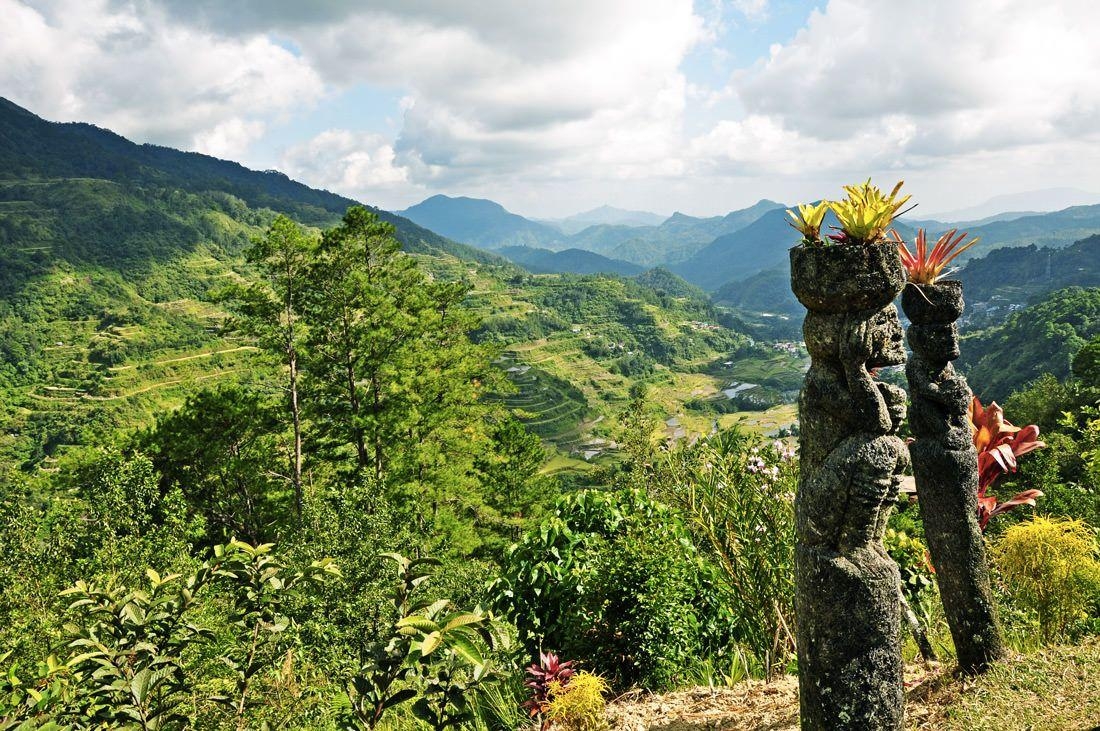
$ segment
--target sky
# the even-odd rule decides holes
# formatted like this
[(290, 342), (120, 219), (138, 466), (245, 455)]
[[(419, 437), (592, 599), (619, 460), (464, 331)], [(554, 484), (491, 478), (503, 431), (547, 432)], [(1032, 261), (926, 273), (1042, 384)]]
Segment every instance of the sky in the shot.
[(790, 204), (839, 195), (841, 185), (871, 177), (885, 188), (902, 178), (921, 215), (963, 208), (1002, 195), (1058, 186), (1100, 192), (1100, 43), (1100, 3), (1087, 0), (531, 0), (0, 0), (0, 94), (50, 120), (92, 122), (133, 139), (212, 154), (259, 169), (278, 169), (303, 182), (394, 211), (437, 193), (490, 198), (523, 215), (555, 218), (606, 204), (664, 214), (715, 215), (767, 198)]

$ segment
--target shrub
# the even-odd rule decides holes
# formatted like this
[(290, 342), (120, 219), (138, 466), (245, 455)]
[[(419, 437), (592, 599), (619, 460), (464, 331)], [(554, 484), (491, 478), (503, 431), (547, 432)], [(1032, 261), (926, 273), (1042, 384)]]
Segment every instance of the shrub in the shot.
[(551, 683), (546, 713), (547, 719), (564, 731), (601, 731), (609, 727), (604, 714), (606, 709), (604, 694), (609, 689), (606, 681), (600, 676), (584, 672), (580, 672), (565, 683), (555, 681)]
[(794, 494), (798, 468), (789, 449), (780, 442), (765, 448), (755, 447), (750, 437), (733, 429), (697, 446), (680, 449), (670, 454), (654, 478), (663, 498), (686, 517), (694, 544), (721, 568), (720, 579), (728, 586), (730, 607), (735, 618), (734, 638), (744, 644), (767, 676), (784, 671), (793, 653), (793, 598)]
[(1096, 559), (1097, 543), (1093, 528), (1080, 521), (1037, 516), (1028, 521), (1010, 527), (993, 551), (994, 560), (1001, 571), (1012, 595), (1020, 604), (1038, 615), (1041, 636), (1050, 639), (1063, 633), (1071, 622), (1084, 617), (1089, 604), (1100, 590), (1100, 561)]
[(728, 646), (733, 619), (716, 569), (699, 554), (676, 513), (638, 489), (615, 492), (581, 491), (563, 496), (553, 513), (510, 550), (502, 576), (493, 586), (496, 607), (514, 621), (527, 651), (534, 658), (544, 646), (604, 672), (618, 688), (637, 684), (649, 688), (665, 688), (677, 682), (693, 660)]

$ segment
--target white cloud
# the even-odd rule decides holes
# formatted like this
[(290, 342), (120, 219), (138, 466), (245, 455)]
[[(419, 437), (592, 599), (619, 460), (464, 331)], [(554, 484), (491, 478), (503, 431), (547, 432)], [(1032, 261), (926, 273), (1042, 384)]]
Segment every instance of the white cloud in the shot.
[[(1100, 23), (1100, 7), (1089, 0), (973, 0), (963, 3), (952, 0), (832, 0), (755, 64), (735, 72), (725, 89), (707, 85), (705, 72), (688, 79), (693, 50), (732, 59), (737, 28), (754, 27), (774, 10), (767, 0), (500, 0), (395, 0), (300, 2), (296, 0), (0, 0), (0, 88), (14, 100), (49, 118), (90, 120), (136, 138), (240, 159), (259, 139), (269, 144), (263, 166), (277, 164), (305, 181), (382, 205), (437, 191), (491, 196), (545, 215), (602, 203), (715, 211), (749, 202), (755, 194), (778, 198), (815, 197), (868, 174), (904, 177), (928, 186), (930, 205), (950, 206), (1013, 189), (1067, 185), (1095, 188), (1090, 178), (1100, 155), (1100, 86), (1093, 82), (1100, 51), (1089, 35)], [(327, 131), (276, 152), (268, 134), (293, 135), (295, 115), (326, 97), (360, 85), (390, 90), (403, 97), (401, 108), (367, 116), (401, 115), (392, 128), (359, 129), (347, 112), (322, 120)]]
[(1100, 19), (1100, 7), (1089, 0), (1070, 0), (1038, 4), (1028, 0), (931, 0), (901, 5), (870, 0), (832, 0), (823, 12), (815, 12), (795, 38), (733, 82), (749, 113), (769, 115), (789, 128), (826, 140), (847, 140), (880, 126), (886, 118), (905, 121), (913, 130), (902, 149), (908, 155), (937, 157), (1048, 143), (1097, 132), (1097, 113), (1100, 109), (1100, 87), (1093, 82), (1094, 70), (1100, 66), (1100, 48), (1090, 36)]
[(249, 121), (234, 117), (216, 125), (211, 129), (200, 132), (194, 135), (194, 149), (199, 152), (224, 159), (231, 159), (245, 150), (265, 133), (266, 125), (260, 121)]
[(353, 194), (384, 189), (399, 191), (406, 187), (409, 177), (407, 169), (395, 164), (395, 155), (392, 145), (379, 135), (333, 128), (308, 141), (291, 147), (284, 154), (281, 162), (283, 170), (291, 176), (310, 180), (323, 188)]
[(686, 51), (701, 38), (702, 25), (688, 0), (590, 3), (572, 0), (565, 2), (519, 3), (389, 3), (388, 7), (329, 27), (302, 40), (303, 51), (328, 78), (400, 85), (409, 95), (403, 127), (395, 143), (398, 158), (417, 182), (448, 185), (521, 175), (528, 179), (595, 174), (630, 177), (661, 166), (675, 153), (683, 114), (685, 80), (678, 67)]
[(0, 0), (0, 76), (0, 85), (15, 101), (50, 119), (90, 121), (136, 139), (206, 151), (226, 157), (242, 157), (250, 143), (263, 133), (264, 119), (319, 100), (324, 88), (320, 77), (307, 63), (265, 37), (255, 36), (223, 38), (178, 23), (151, 8), (139, 13), (130, 5), (111, 8), (105, 0), (60, 0), (34, 8), (14, 0)]

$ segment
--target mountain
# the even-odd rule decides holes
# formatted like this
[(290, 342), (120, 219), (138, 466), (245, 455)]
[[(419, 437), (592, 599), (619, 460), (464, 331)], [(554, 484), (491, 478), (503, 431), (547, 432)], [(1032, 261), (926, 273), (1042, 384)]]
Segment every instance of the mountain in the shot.
[(579, 249), (567, 249), (559, 251), (522, 246), (511, 246), (497, 249), (496, 253), (529, 270), (534, 273), (560, 273), (591, 274), (604, 273), (608, 274), (633, 275), (643, 271), (643, 267), (632, 263), (608, 258), (590, 251)]
[[(634, 220), (628, 223), (601, 222), (589, 225), (570, 235), (545, 223), (534, 221), (508, 211), (498, 203), (484, 199), (458, 198), (437, 195), (398, 213), (419, 224), (453, 239), (491, 250), (509, 246), (521, 246), (554, 250), (583, 249), (606, 257), (636, 264), (643, 268), (682, 261), (716, 238), (749, 225), (768, 212), (782, 208), (782, 204), (762, 199), (752, 206), (721, 216), (699, 218), (677, 212), (657, 225), (640, 225)], [(579, 216), (592, 214), (592, 218), (638, 218), (638, 212), (623, 212), (606, 206)]]
[(567, 235), (572, 235), (594, 225), (605, 225), (634, 227), (649, 226), (657, 226), (665, 220), (665, 216), (643, 211), (626, 210), (605, 205), (594, 209), (559, 219), (555, 219), (546, 222), (555, 226)]
[(767, 313), (776, 315), (799, 316), (804, 315), (804, 308), (795, 297), (790, 288), (789, 265), (780, 265), (756, 273), (744, 279), (727, 282), (712, 294), (712, 298), (716, 303), (730, 306), (758, 313)]
[[(330, 225), (350, 206), (358, 202), (326, 191), (311, 188), (275, 170), (253, 171), (239, 164), (201, 154), (148, 144), (136, 144), (108, 130), (84, 123), (59, 123), (47, 121), (0, 96), (0, 181), (46, 181), (76, 183), (79, 179), (111, 181), (125, 188), (121, 195), (143, 195), (151, 189), (176, 189), (198, 194), (212, 192), (231, 195), (253, 208), (267, 208), (281, 212), (309, 225)], [(405, 249), (415, 253), (445, 252), (469, 259), (489, 261), (493, 258), (456, 243), (399, 216), (368, 206), (384, 219), (394, 224)], [(35, 195), (24, 186), (20, 195)], [(12, 190), (2, 194), (11, 200)]]
[[(686, 260), (670, 267), (675, 272), (693, 284), (712, 291), (733, 280), (744, 279), (767, 269), (787, 266), (788, 249), (798, 243), (799, 235), (789, 224), (789, 219), (782, 207), (770, 209), (750, 224), (717, 238)], [(825, 220), (825, 227), (838, 225), (835, 216), (829, 211)], [(899, 224), (898, 229), (903, 237), (912, 234), (906, 225)]]
[[(268, 367), (254, 357), (254, 346), (223, 329), (227, 314), (216, 293), (228, 283), (246, 281), (252, 273), (240, 253), (280, 212), (312, 227), (331, 227), (354, 201), (292, 181), (281, 173), (253, 171), (231, 162), (157, 146), (136, 144), (93, 125), (51, 123), (8, 101), (0, 100), (0, 432), (0, 485), (9, 469), (32, 468), (54, 458), (67, 445), (96, 443), (108, 432), (143, 427), (200, 388), (262, 377)], [(394, 225), (406, 251), (419, 255), (442, 276), (467, 276), (471, 270), (515, 275), (517, 269), (499, 257), (452, 241), (391, 213), (377, 212)]]
[(1022, 192), (997, 196), (977, 205), (966, 208), (931, 214), (929, 218), (950, 223), (954, 226), (958, 222), (975, 222), (1009, 211), (1033, 211), (1044, 212), (1060, 210), (1069, 207), (1093, 204), (1100, 202), (1100, 195), (1075, 188), (1061, 187)]
[(396, 213), (418, 224), (457, 241), (490, 250), (508, 246), (523, 246), (538, 247), (564, 239), (562, 234), (550, 226), (533, 221), (508, 211), (498, 203), (484, 199), (435, 195), (411, 207)]
[(588, 249), (607, 256), (648, 266), (672, 264), (683, 261), (717, 237), (739, 230), (753, 223), (769, 211), (785, 208), (782, 204), (762, 199), (752, 206), (731, 212), (723, 216), (700, 218), (677, 212), (656, 227), (638, 227), (603, 225), (590, 227), (569, 238), (571, 246)]
[(1051, 291), (1071, 286), (1092, 287), (1100, 286), (1100, 235), (1094, 235), (1063, 248), (1028, 246), (996, 249), (979, 258), (972, 259), (953, 277), (962, 281), (968, 302), (990, 302), (996, 297), (1008, 303), (1021, 303)]
[(1008, 246), (1022, 246), (1030, 244), (1062, 247), (1100, 232), (1100, 204), (1081, 206), (1075, 206), (1052, 212), (1025, 216), (1010, 220), (1002, 220), (966, 228), (970, 235), (981, 237), (981, 241), (964, 255), (964, 260), (973, 258), (997, 248)]
[[(744, 279), (771, 267), (786, 267), (786, 249), (795, 244), (798, 236), (786, 223), (786, 217), (780, 209), (767, 213), (753, 224), (715, 240), (687, 260), (671, 267), (675, 272), (694, 284), (709, 290), (718, 290), (728, 283)], [(965, 228), (969, 235), (980, 237), (980, 242), (955, 261), (962, 265), (1006, 247), (1042, 246), (1057, 249), (1100, 233), (1100, 204), (1072, 207), (1057, 211), (1005, 219), (993, 215), (990, 222)], [(933, 238), (954, 225), (935, 220), (899, 219), (894, 226), (906, 241), (913, 241), (916, 226), (926, 227)], [(1025, 260), (1030, 255), (1002, 253), (993, 259), (997, 262)], [(1071, 265), (1090, 271), (1096, 268), (1072, 254), (1067, 259), (1077, 262)], [(1063, 285), (1085, 283), (1086, 277), (1067, 277)], [(826, 226), (837, 224), (831, 211), (826, 218)], [(1009, 267), (1002, 265), (997, 268), (1010, 279), (1015, 275), (1007, 274)], [(727, 292), (722, 295), (728, 299), (733, 295)]]
[(634, 281), (647, 287), (658, 293), (673, 297), (701, 299), (705, 300), (707, 296), (705, 292), (663, 267), (655, 267), (633, 277)]

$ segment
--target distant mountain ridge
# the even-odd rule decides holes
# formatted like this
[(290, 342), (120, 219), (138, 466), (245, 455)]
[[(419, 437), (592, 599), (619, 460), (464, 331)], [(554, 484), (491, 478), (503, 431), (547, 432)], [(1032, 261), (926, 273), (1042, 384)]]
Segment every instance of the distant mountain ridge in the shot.
[(550, 226), (530, 220), (510, 212), (498, 203), (484, 199), (435, 195), (417, 204), (396, 213), (420, 225), (460, 242), (491, 250), (507, 246), (520, 246), (537, 247), (563, 239), (564, 235)]
[[(423, 226), (456, 240), (492, 251), (515, 246), (553, 250), (580, 249), (644, 267), (671, 264), (685, 260), (718, 237), (738, 230), (753, 223), (765, 214), (783, 208), (782, 204), (763, 199), (750, 207), (721, 216), (699, 218), (676, 212), (656, 225), (639, 225), (635, 223), (594, 223), (570, 235), (548, 223), (531, 220), (509, 211), (498, 203), (484, 199), (436, 195), (397, 213)], [(627, 218), (640, 213), (606, 207), (578, 215), (577, 221), (592, 213), (591, 218)]]
[(668, 217), (644, 211), (627, 210), (606, 205), (594, 209), (558, 219), (549, 220), (544, 222), (557, 228), (567, 235), (573, 235), (591, 226), (604, 225), (636, 227), (659, 225)]
[[(1047, 213), (1024, 215), (961, 228), (982, 240), (956, 261), (962, 268), (957, 277), (964, 281), (968, 300), (984, 301), (998, 293), (1007, 296), (1007, 290), (1019, 301), (1066, 286), (1100, 286), (1100, 205), (1078, 206)], [(671, 268), (690, 282), (715, 292), (715, 300), (754, 311), (798, 312), (799, 307), (789, 292), (789, 271), (785, 250), (797, 242), (797, 234), (786, 225), (781, 211), (765, 216), (751, 226), (715, 241), (688, 260)], [(916, 226), (926, 227), (933, 238), (954, 225), (938, 221), (900, 219), (895, 226), (906, 241), (912, 241)], [(836, 225), (830, 213), (825, 225)]]
[(534, 273), (615, 274), (628, 276), (641, 273), (644, 268), (636, 264), (608, 258), (590, 251), (579, 249), (567, 249), (555, 252), (547, 249), (519, 246), (499, 248), (497, 253)]
[(960, 222), (980, 223), (989, 218), (1008, 211), (1031, 211), (1037, 214), (1055, 211), (1081, 205), (1091, 205), (1100, 202), (1100, 194), (1069, 187), (1058, 187), (996, 196), (980, 204), (961, 209), (930, 214), (929, 218), (949, 223), (953, 226)]

